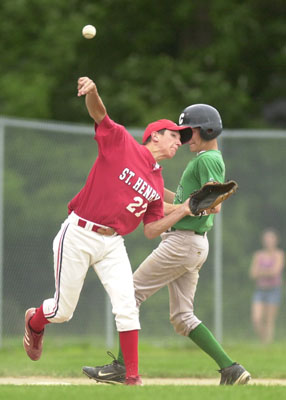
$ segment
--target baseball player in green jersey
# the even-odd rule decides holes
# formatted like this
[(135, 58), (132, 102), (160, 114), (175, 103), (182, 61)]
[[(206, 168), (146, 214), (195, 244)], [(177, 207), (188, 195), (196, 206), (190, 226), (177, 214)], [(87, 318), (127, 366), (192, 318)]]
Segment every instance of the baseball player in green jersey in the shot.
[[(194, 312), (194, 299), (199, 277), (199, 272), (207, 258), (209, 248), (207, 233), (213, 227), (214, 215), (220, 211), (221, 204), (215, 208), (208, 210), (205, 215), (197, 217), (191, 216), (184, 217), (166, 232), (161, 235), (162, 240), (158, 247), (145, 259), (133, 275), (137, 307), (164, 286), (169, 286), (170, 321), (178, 334), (189, 338), (211, 357), (218, 364), (221, 375), (220, 385), (246, 384), (251, 377), (244, 367), (232, 360), (205, 325), (198, 318)], [(206, 104), (196, 104), (186, 108), (180, 116), (179, 124), (192, 128), (192, 136), (188, 143), (191, 152), (196, 153), (196, 157), (190, 161), (182, 175), (179, 185), (175, 193), (165, 189), (165, 214), (171, 213), (189, 197), (192, 192), (199, 189), (206, 183), (224, 182), (225, 176), (225, 166), (221, 153), (218, 148), (217, 137), (222, 131), (222, 124), (220, 115), (216, 109)], [(118, 357), (112, 363), (99, 367), (83, 367), (83, 371), (88, 377), (102, 382), (117, 383), (123, 383), (125, 378), (125, 367), (120, 349)]]

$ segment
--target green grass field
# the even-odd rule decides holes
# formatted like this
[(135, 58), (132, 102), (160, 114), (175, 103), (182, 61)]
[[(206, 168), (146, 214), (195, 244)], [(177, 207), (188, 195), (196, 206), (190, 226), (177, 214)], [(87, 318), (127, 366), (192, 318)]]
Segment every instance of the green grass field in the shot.
[(204, 400), (209, 399), (213, 400), (217, 399), (222, 400), (268, 400), (276, 398), (281, 399), (285, 398), (286, 391), (284, 387), (268, 387), (258, 386), (236, 387), (221, 387), (207, 386), (203, 387), (195, 386), (150, 386), (146, 387), (100, 386), (91, 387), (81, 386), (74, 386), (70, 387), (60, 386), (51, 386), (47, 387), (35, 386), (21, 386), (19, 387), (5, 386), (0, 389), (0, 395), (2, 400), (27, 399), (44, 400), (48, 399), (57, 400), (61, 399), (76, 400), (87, 400), (91, 399), (110, 400), (120, 399), (129, 400), (133, 399), (138, 400), (148, 399), (165, 400), (192, 400), (197, 399)]
[[(50, 399), (56, 400), (61, 399), (65, 396), (69, 399), (125, 399), (143, 399), (153, 397), (166, 400), (172, 399), (176, 396), (181, 399), (232, 399), (269, 399), (275, 396), (282, 398), (286, 396), (286, 386), (263, 386), (257, 385), (237, 387), (203, 386), (155, 386), (131, 387), (104, 385), (95, 385), (52, 386), (28, 385), (21, 386), (5, 385), (0, 385), (0, 399)], [(31, 376), (68, 377), (83, 377), (81, 370), (83, 365), (100, 365), (110, 362), (104, 345), (95, 345), (90, 339), (67, 339), (62, 337), (55, 339), (46, 339), (42, 358), (36, 362), (30, 361), (22, 348), (21, 337), (17, 340), (6, 340), (3, 347), (0, 351), (0, 377), (27, 377)], [(175, 377), (218, 378), (217, 365), (205, 354), (190, 342), (183, 342), (179, 345), (172, 345), (163, 342), (149, 343), (140, 341), (140, 372), (144, 382), (144, 377)], [(233, 359), (243, 364), (251, 373), (253, 378), (273, 378), (286, 379), (285, 347), (286, 342), (279, 342), (267, 347), (253, 343), (240, 343), (225, 345), (224, 347)]]

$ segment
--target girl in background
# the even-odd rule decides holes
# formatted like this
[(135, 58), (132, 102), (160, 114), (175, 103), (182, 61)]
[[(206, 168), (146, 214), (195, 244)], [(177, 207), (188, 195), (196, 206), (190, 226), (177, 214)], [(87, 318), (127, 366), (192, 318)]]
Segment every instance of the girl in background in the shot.
[(284, 265), (284, 252), (278, 248), (278, 243), (279, 239), (277, 234), (274, 230), (269, 228), (262, 233), (262, 249), (257, 251), (254, 253), (250, 270), (250, 277), (255, 281), (256, 287), (253, 297), (251, 314), (253, 326), (256, 333), (263, 343), (268, 344), (272, 342), (274, 337), (275, 324), (277, 315), (281, 300), (282, 272)]

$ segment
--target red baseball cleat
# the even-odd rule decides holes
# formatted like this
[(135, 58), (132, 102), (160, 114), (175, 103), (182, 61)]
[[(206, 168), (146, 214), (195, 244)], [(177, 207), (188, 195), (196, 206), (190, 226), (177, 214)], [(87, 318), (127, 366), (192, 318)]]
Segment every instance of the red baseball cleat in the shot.
[(25, 316), (25, 334), (23, 340), (24, 349), (31, 360), (35, 361), (40, 359), (39, 358), (41, 357), (43, 342), (44, 330), (42, 332), (38, 333), (35, 332), (30, 328), (29, 323), (30, 319), (32, 318), (36, 311), (36, 308), (31, 308), (26, 311)]
[(124, 384), (126, 385), (135, 386), (139, 386), (143, 385), (142, 381), (140, 376), (128, 376), (130, 377), (126, 377), (125, 382)]

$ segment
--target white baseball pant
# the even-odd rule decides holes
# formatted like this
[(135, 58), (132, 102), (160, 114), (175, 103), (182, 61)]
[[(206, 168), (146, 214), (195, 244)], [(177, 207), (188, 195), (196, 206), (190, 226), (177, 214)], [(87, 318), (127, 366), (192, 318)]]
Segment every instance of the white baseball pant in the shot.
[(90, 266), (93, 267), (110, 298), (112, 305), (112, 311), (115, 316), (116, 325), (119, 332), (140, 329), (139, 317), (139, 313), (136, 305), (131, 267), (124, 243), (124, 239), (119, 235), (107, 236), (88, 230), (92, 223), (88, 221), (87, 225), (87, 229), (77, 225), (79, 217), (72, 213), (62, 225), (60, 230), (53, 242), (54, 260), (55, 290), (54, 298), (45, 300), (43, 304), (43, 311), (45, 316), (50, 322), (59, 323), (70, 320), (77, 305), (79, 298), (87, 272)]

